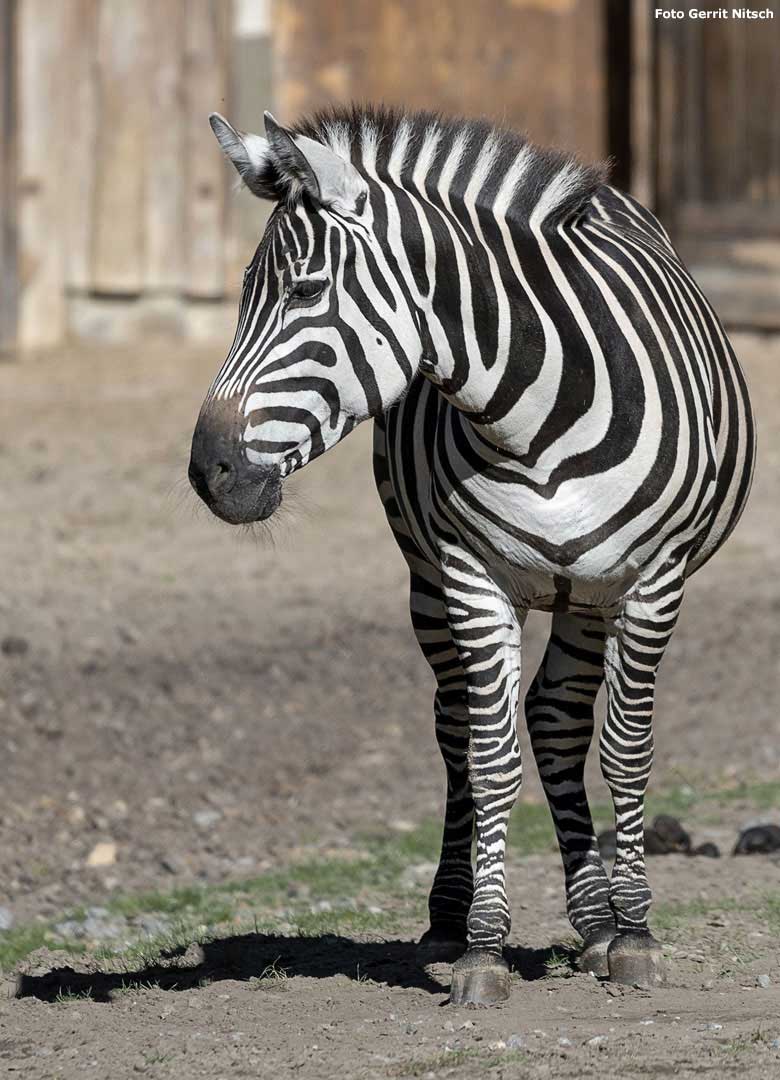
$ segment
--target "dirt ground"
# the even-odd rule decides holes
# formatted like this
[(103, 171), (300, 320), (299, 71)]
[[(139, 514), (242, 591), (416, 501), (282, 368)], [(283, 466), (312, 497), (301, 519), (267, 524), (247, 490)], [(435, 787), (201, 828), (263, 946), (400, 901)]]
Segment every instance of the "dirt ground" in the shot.
[[(370, 477), (370, 430), (362, 429), (291, 482), (284, 512), (270, 530), (235, 532), (200, 509), (185, 480), (189, 440), (200, 402), (221, 358), (218, 352), (156, 344), (138, 351), (72, 350), (0, 363), (0, 556), (4, 570), (0, 588), (0, 909), (18, 926), (42, 925), (75, 908), (146, 890), (215, 885), (279, 871), (297, 860), (349, 854), (365, 830), (403, 833), (440, 813), (444, 783), (431, 720), (432, 681), (408, 627), (405, 567), (383, 519)], [(510, 880), (514, 899), (513, 958), (518, 974), (511, 1004), (488, 1013), (443, 1008), (447, 994), (414, 969), (411, 943), (423, 927), (401, 909), (392, 932), (255, 937), (234, 949), (214, 941), (171, 980), (114, 994), (89, 956), (68, 961), (85, 974), (92, 999), (53, 1000), (34, 982), (64, 963), (61, 954), (40, 955), (29, 967), (27, 996), (0, 1001), (0, 1072), (28, 1077), (127, 1076), (473, 1076), (780, 1076), (780, 969), (774, 936), (780, 929), (780, 867), (768, 857), (652, 860), (651, 874), (670, 960), (670, 987), (653, 993), (616, 990), (558, 964), (549, 947), (567, 938), (559, 860), (552, 853), (516, 855)], [(751, 503), (729, 546), (693, 579), (660, 682), (653, 789), (712, 793), (743, 782), (768, 784), (762, 803), (715, 797), (689, 811), (699, 839), (715, 839), (728, 852), (739, 829), (755, 818), (780, 822), (780, 811), (765, 794), (780, 777), (780, 718), (777, 711), (780, 593), (775, 543), (780, 527), (780, 340), (739, 334), (734, 341), (753, 390), (760, 428), (759, 466)], [(529, 682), (543, 650), (547, 621), (541, 614), (529, 620), (524, 665)], [(539, 801), (540, 790), (526, 739), (524, 800)], [(288, 978), (257, 979), (278, 960)], [(593, 763), (593, 798), (607, 798)]]

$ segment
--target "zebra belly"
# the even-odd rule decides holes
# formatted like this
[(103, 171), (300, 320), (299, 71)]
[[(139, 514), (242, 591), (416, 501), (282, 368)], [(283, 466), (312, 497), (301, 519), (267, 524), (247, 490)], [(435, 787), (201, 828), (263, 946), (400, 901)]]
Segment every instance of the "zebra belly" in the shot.
[[(628, 474), (613, 477), (615, 508), (601, 500), (587, 500), (564, 486), (551, 498), (537, 497), (521, 484), (496, 483), (475, 472), (458, 475), (449, 457), (444, 461), (439, 433), (453, 418), (445, 416), (452, 407), (438, 399), (435, 422), (421, 423), (431, 391), (425, 383), (388, 418), (385, 447), (394, 498), (406, 529), (424, 558), (434, 567), (442, 562), (442, 545), (472, 553), (517, 609), (611, 614), (618, 611), (641, 579), (665, 557), (666, 537), (673, 536), (679, 545), (678, 521), (666, 500), (658, 499), (649, 512), (614, 522), (625, 496), (625, 491), (639, 487), (642, 479)], [(702, 477), (700, 489), (705, 506), (715, 489), (712, 475)], [(696, 491), (687, 492), (693, 501)]]

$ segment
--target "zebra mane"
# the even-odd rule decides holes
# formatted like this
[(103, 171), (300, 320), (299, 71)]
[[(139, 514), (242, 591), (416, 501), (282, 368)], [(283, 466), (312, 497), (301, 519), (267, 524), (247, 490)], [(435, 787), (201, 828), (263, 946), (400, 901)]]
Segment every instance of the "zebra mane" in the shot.
[[(508, 216), (519, 224), (526, 224), (545, 193), (544, 226), (553, 227), (579, 215), (607, 179), (609, 164), (585, 165), (571, 154), (556, 149), (539, 147), (517, 132), (485, 121), (446, 116), (438, 112), (406, 110), (389, 106), (353, 103), (328, 107), (301, 119), (291, 130), (293, 134), (304, 135), (323, 143), (340, 156), (352, 162), (359, 171), (370, 157), (372, 170), (382, 179), (388, 179), (391, 156), (397, 163), (402, 142), (401, 180), (409, 180), (421, 154), (427, 155), (432, 174), (437, 174), (454, 144), (459, 140), (464, 147), (459, 170), (468, 178), (478, 167), (486, 170), (479, 204), (495, 196), (500, 184), (521, 153), (525, 151), (523, 167), (508, 208)], [(466, 186), (455, 177), (454, 186), (463, 190)], [(279, 196), (289, 199), (289, 190)]]

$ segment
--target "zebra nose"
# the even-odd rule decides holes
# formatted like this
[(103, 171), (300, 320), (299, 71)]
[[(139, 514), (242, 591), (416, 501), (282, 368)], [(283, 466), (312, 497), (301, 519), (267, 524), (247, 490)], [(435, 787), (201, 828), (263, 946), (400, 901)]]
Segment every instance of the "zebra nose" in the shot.
[(237, 476), (237, 471), (234, 465), (226, 461), (218, 461), (213, 463), (203, 464), (193, 455), (190, 462), (188, 473), (191, 484), (197, 493), (203, 498), (207, 497), (216, 498), (230, 492), (236, 484)]
[(219, 461), (210, 466), (206, 471), (205, 481), (211, 495), (215, 497), (226, 494), (232, 490), (236, 483), (237, 473), (235, 466), (225, 461)]

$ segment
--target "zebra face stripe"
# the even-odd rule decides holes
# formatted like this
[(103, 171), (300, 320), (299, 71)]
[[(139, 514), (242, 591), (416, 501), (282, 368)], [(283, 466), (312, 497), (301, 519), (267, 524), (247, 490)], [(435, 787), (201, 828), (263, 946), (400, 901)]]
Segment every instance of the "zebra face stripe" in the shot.
[(245, 276), (233, 345), (205, 400), (193, 440), (191, 478), (198, 493), (217, 515), (237, 523), (270, 516), (281, 500), (281, 481), (333, 446), (365, 419), (380, 415), (404, 394), (419, 366), (422, 350), (419, 322), (412, 301), (390, 267), (368, 203), (354, 216), (304, 200), (292, 209), (277, 207)]

